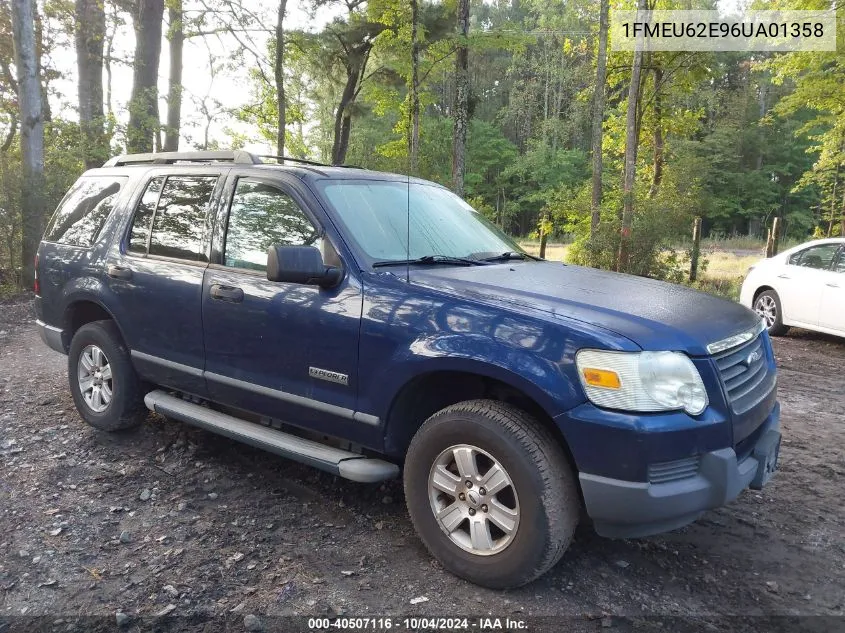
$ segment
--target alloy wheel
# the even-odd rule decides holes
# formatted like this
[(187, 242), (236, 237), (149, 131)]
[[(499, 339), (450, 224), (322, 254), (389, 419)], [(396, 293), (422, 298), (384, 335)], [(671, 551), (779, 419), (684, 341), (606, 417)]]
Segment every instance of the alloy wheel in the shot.
[(511, 478), (503, 466), (491, 455), (482, 449), (468, 444), (453, 445), (441, 452), (432, 466), (429, 477), (429, 499), (432, 511), (440, 527), (453, 543), (465, 551), (478, 555), (489, 555), (499, 553), (512, 543), (519, 525), (520, 511), (516, 489)]
[(755, 312), (765, 320), (767, 327), (771, 328), (775, 324), (777, 317), (777, 306), (773, 297), (769, 295), (765, 295), (760, 296), (755, 303)]
[(113, 397), (113, 383), (111, 367), (107, 358), (101, 348), (94, 344), (85, 346), (79, 356), (77, 371), (79, 389), (85, 403), (94, 412), (101, 413), (107, 409)]

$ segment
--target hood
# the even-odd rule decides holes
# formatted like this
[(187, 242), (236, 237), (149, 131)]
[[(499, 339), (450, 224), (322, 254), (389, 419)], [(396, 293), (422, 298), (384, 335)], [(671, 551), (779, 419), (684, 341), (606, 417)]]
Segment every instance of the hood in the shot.
[(423, 268), (411, 269), (411, 282), (434, 289), (485, 302), (543, 311), (557, 316), (593, 324), (623, 336), (648, 351), (671, 350), (684, 351), (693, 356), (707, 355), (707, 345), (751, 328), (760, 321), (757, 315), (739, 304), (685, 287), (641, 277), (558, 263), (529, 261), (485, 266)]

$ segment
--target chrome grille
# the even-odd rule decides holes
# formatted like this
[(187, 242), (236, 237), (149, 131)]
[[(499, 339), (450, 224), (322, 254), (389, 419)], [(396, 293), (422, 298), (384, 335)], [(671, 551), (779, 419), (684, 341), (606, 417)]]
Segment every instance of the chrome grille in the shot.
[(693, 456), (688, 458), (672, 461), (650, 464), (648, 468), (648, 481), (655, 484), (664, 483), (693, 477), (698, 473), (700, 460), (699, 456)]
[(751, 341), (740, 346), (714, 356), (729, 403), (734, 413), (741, 414), (751, 409), (769, 394), (775, 383), (775, 374), (769, 371), (767, 351), (763, 343), (764, 339), (762, 334)]

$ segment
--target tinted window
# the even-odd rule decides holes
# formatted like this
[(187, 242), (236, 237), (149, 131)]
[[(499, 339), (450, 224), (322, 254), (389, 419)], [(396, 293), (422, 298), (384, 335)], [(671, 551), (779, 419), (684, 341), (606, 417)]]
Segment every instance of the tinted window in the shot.
[(230, 210), (225, 249), (225, 265), (264, 271), (266, 267), (268, 249), (272, 244), (287, 245), (311, 245), (317, 240), (318, 232), (294, 200), (277, 187), (262, 182), (239, 178)]
[(70, 245), (88, 247), (94, 243), (111, 211), (120, 189), (126, 181), (126, 177), (95, 177), (81, 177), (67, 195), (53, 217), (45, 233), (44, 240)]
[(207, 209), (217, 178), (216, 176), (187, 177), (167, 177), (160, 196), (158, 205), (154, 215), (149, 254), (196, 261), (202, 259), (201, 248)]
[(135, 252), (146, 253), (150, 226), (155, 208), (158, 201), (164, 180), (163, 176), (152, 179), (148, 185), (140, 202), (136, 211), (130, 236), (129, 247), (130, 251)]
[(829, 269), (839, 247), (837, 244), (826, 244), (808, 248), (790, 257), (789, 262), (790, 264), (817, 269)]

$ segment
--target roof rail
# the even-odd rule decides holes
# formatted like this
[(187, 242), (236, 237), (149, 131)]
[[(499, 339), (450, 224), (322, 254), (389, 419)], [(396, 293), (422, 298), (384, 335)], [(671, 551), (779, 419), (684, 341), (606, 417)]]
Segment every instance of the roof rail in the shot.
[(280, 163), (287, 161), (297, 163), (314, 166), (327, 167), (356, 168), (361, 168), (356, 166), (343, 164), (337, 164), (333, 165), (305, 159), (286, 156), (270, 155), (256, 155), (255, 158), (262, 159), (272, 159), (276, 160)]
[(260, 158), (242, 150), (228, 150), (226, 151), (162, 152), (154, 153), (128, 154), (112, 158), (105, 163), (103, 167), (112, 167), (143, 164), (160, 164), (165, 165), (177, 162), (230, 162), (240, 164), (261, 164)]

